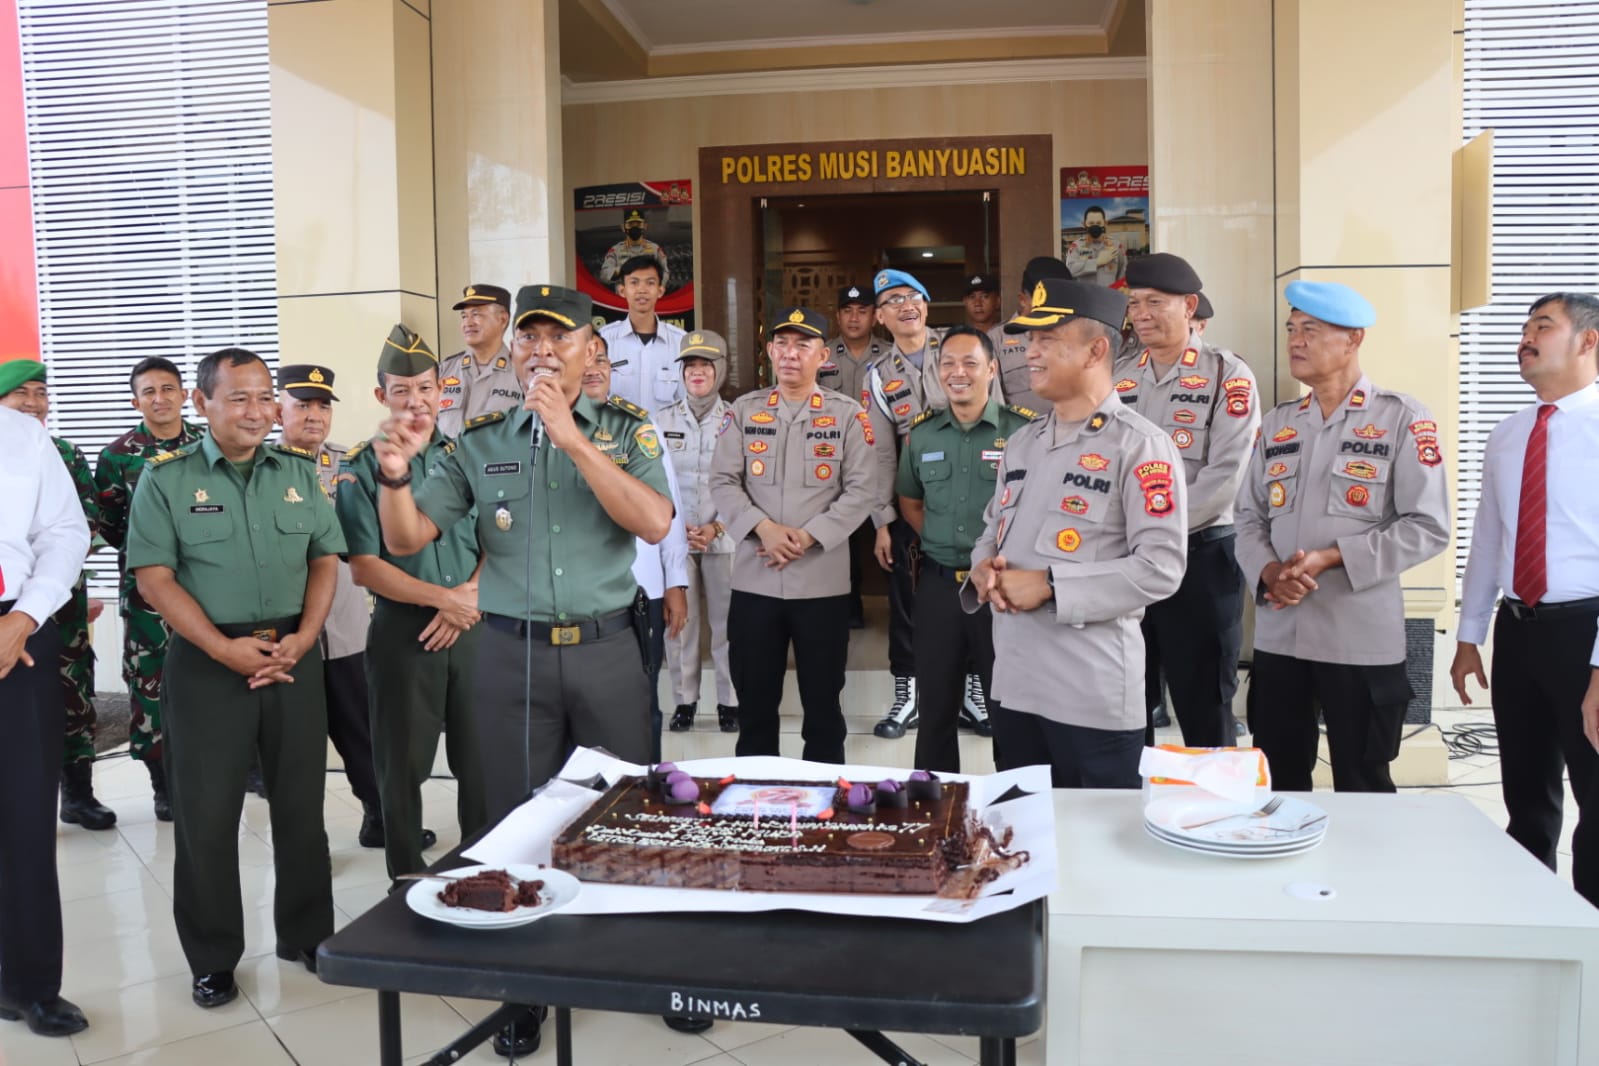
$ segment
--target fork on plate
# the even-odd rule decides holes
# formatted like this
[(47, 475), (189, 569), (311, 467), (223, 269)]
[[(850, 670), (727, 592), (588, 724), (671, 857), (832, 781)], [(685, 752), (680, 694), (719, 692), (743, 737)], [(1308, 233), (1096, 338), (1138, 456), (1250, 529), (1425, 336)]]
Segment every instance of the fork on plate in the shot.
[(1268, 817), (1281, 807), (1285, 798), (1279, 794), (1271, 797), (1261, 808), (1256, 811), (1230, 815), (1181, 826), (1182, 830), (1190, 830), (1242, 817)]

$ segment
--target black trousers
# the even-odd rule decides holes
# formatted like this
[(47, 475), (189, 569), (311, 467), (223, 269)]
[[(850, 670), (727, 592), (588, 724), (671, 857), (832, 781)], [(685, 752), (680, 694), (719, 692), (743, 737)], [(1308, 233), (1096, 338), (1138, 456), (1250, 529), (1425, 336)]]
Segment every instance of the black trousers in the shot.
[(497, 821), (558, 772), (575, 746), (603, 747), (619, 758), (638, 763), (648, 762), (651, 754), (650, 701), (638, 637), (630, 627), (567, 647), (549, 644), (547, 637), (528, 639), (505, 629), (499, 616), (485, 616), (474, 669), (475, 709), (484, 778), (487, 822)]
[(56, 855), (56, 803), (64, 740), (64, 703), (59, 671), (62, 643), (56, 623), (47, 620), (26, 640), (25, 649), (37, 665), (28, 668), (20, 659), (0, 684), (0, 706), (4, 715), (4, 766), (0, 776), (0, 990), (10, 1001), (25, 1003), (57, 997), (62, 977), (63, 937)]
[(960, 772), (958, 717), (962, 706), (969, 663), (975, 664), (986, 700), (992, 680), (994, 654), (990, 608), (985, 604), (977, 613), (965, 614), (959, 602), (959, 587), (952, 577), (934, 573), (924, 562), (915, 602), (915, 672), (919, 718), (914, 757), (916, 767), (936, 771)]
[(1538, 620), (1519, 620), (1502, 608), (1495, 621), (1491, 695), (1501, 757), (1502, 792), (1509, 815), (1508, 834), (1552, 870), (1556, 867), (1556, 852), (1563, 820), (1563, 769), (1568, 773), (1580, 813), (1572, 842), (1574, 888), (1587, 899), (1599, 906), (1599, 756), (1583, 734), (1580, 707), (1593, 673), (1589, 663), (1596, 635), (1596, 612), (1575, 611)]
[(919, 552), (920, 539), (912, 527), (902, 519), (895, 519), (890, 527), (893, 567), (888, 576), (889, 628), (889, 664), (891, 673), (896, 676), (915, 676), (914, 619), (915, 586), (911, 558), (913, 550)]
[(649, 630), (649, 659), (646, 665), (648, 681), (652, 736), (652, 762), (661, 762), (661, 738), (663, 726), (663, 716), (659, 698), (659, 677), (665, 653), (664, 597), (647, 601), (647, 610)]
[[(1143, 729), (1105, 730), (1056, 722), (1029, 712), (1013, 710), (988, 702), (996, 743), (996, 769), (1006, 770), (1029, 765), (1049, 765), (1054, 788), (1140, 788), (1142, 781), (1138, 769), (1143, 743)], [(998, 764), (1001, 754), (1005, 764)]]
[(1234, 743), (1232, 702), (1237, 689), (1238, 662), (1242, 644), (1243, 577), (1235, 558), (1236, 535), (1229, 534), (1206, 542), (1196, 535), (1189, 542), (1187, 568), (1179, 589), (1169, 598), (1148, 607), (1141, 626), (1146, 646), (1146, 705), (1151, 713), (1151, 724), (1146, 733), (1146, 743), (1153, 743), (1152, 714), (1161, 701), (1162, 674), (1170, 693), (1174, 713), (1186, 746), (1223, 747)]
[(422, 787), (432, 773), (439, 739), (443, 734), (448, 764), (456, 782), (458, 822), (463, 840), (483, 827), (486, 821), (481, 753), (473, 704), (472, 673), (483, 625), (469, 629), (448, 649), (426, 652), (417, 639), (437, 613), (434, 609), (378, 598), (369, 628), (366, 666), (370, 696), (369, 721), (384, 824), (386, 861), (390, 877), (421, 871), (426, 865), (422, 852)]
[(729, 610), (729, 654), (735, 689), (738, 695), (740, 731), (735, 750), (737, 755), (780, 755), (780, 709), (786, 672), (789, 646), (793, 646), (797, 682), (803, 710), (803, 759), (843, 764), (847, 731), (841, 708), (849, 636), (847, 595), (810, 599), (788, 600), (733, 590)]
[(325, 660), (323, 674), (328, 720), (328, 735), (340, 757), (352, 792), (366, 809), (375, 813), (381, 810), (380, 795), (374, 770), (373, 745), (369, 721), (369, 697), (364, 653)]
[(1248, 718), (1255, 745), (1266, 754), (1275, 790), (1310, 791), (1318, 748), (1317, 708), (1325, 721), (1335, 792), (1395, 792), (1388, 766), (1398, 753), (1404, 715), (1413, 694), (1403, 662), (1390, 665), (1355, 665), (1318, 662), (1255, 650), (1248, 701)]
[(234, 969), (245, 947), (239, 875), (238, 842), (246, 775), (257, 748), (269, 799), (275, 872), (274, 915), (278, 942), (289, 948), (312, 950), (333, 931), (330, 861), (323, 812), (326, 777), (327, 724), (320, 648), (314, 645), (291, 672), (296, 682), (249, 690), (246, 679), (216, 661), (175, 633), (168, 648), (161, 702), (165, 733), (165, 764), (174, 819), (174, 915), (179, 937), (194, 976)]

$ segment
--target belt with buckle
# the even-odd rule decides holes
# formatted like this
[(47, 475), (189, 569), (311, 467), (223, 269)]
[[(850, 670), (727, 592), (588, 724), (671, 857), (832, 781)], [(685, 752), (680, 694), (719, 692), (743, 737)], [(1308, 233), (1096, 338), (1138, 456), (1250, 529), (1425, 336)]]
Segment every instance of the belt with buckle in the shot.
[(1533, 621), (1548, 620), (1554, 617), (1583, 612), (1590, 613), (1599, 613), (1599, 597), (1592, 597), (1579, 600), (1530, 605), (1516, 599), (1506, 597), (1501, 600), (1501, 608), (1519, 621)]
[(300, 615), (254, 622), (217, 624), (216, 629), (228, 638), (251, 637), (268, 642), (275, 642), (299, 629)]
[(1219, 524), (1189, 533), (1188, 542), (1190, 547), (1196, 547), (1235, 535), (1235, 527), (1231, 524)]
[(970, 569), (954, 569), (942, 565), (924, 555), (921, 562), (921, 568), (924, 573), (930, 573), (954, 580), (957, 584), (964, 583), (970, 573)]
[(541, 643), (547, 642), (554, 646), (571, 646), (608, 637), (632, 627), (631, 611), (625, 608), (599, 618), (563, 625), (541, 620), (528, 620), (490, 613), (484, 613), (485, 622), (492, 627), (522, 639), (530, 637)]

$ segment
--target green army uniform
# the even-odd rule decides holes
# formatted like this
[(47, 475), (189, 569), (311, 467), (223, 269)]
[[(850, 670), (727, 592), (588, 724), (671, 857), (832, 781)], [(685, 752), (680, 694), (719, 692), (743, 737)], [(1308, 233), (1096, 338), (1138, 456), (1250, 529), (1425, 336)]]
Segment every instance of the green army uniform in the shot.
[[(376, 594), (365, 654), (373, 760), (382, 812), (388, 873), (393, 877), (422, 870), (422, 785), (431, 774), (441, 731), (456, 784), (458, 821), (463, 840), (478, 831), (486, 822), (481, 754), (472, 707), (472, 673), (481, 625), (463, 631), (452, 647), (427, 652), (417, 638), (438, 613), (434, 608), (395, 601)], [(378, 513), (377, 460), (367, 441), (346, 452), (335, 501), (350, 557), (373, 556), (428, 584), (452, 588), (469, 580), (478, 564), (476, 512), (470, 512), (417, 554), (397, 557), (383, 545)], [(389, 340), (402, 342), (392, 357), (388, 345), (378, 363), (380, 372), (412, 377), (437, 364), (424, 342), (398, 325)], [(457, 446), (435, 429), (431, 441), (409, 466), (414, 481), (420, 482)]]
[[(416, 488), (416, 505), (440, 530), (449, 530), (476, 506), (476, 528), (484, 562), (478, 604), (486, 619), (479, 643), (475, 689), (489, 819), (496, 820), (559, 770), (573, 745), (600, 746), (631, 762), (649, 761), (652, 745), (648, 688), (633, 612), (639, 589), (630, 569), (635, 557), (635, 536), (612, 520), (569, 458), (544, 437), (530, 457), (531, 412), (521, 408), (468, 420), (455, 449), (443, 457)], [(595, 447), (662, 496), (670, 498), (660, 441), (644, 410), (616, 397), (602, 405), (581, 394), (572, 410), (575, 423)], [(538, 313), (569, 322), (587, 322), (589, 298), (554, 286), (527, 286), (517, 294), (518, 321)], [(526, 640), (532, 639), (531, 677), (524, 677)], [(543, 304), (529, 293), (547, 289)]]
[[(312, 951), (332, 930), (331, 872), (323, 816), (327, 729), (321, 653), (315, 643), (291, 671), (295, 684), (273, 684), (251, 691), (246, 680), (174, 632), (167, 651), (168, 671), (161, 694), (170, 795), (175, 819), (174, 912), (178, 933), (195, 976), (232, 971), (244, 949), (237, 839), (247, 772), (257, 747), (269, 797), (276, 879), (275, 912), (279, 951)], [(299, 624), (311, 560), (346, 550), (333, 505), (323, 491), (310, 453), (275, 445), (260, 445), (247, 480), (209, 438), (151, 461), (140, 480), (130, 510), (127, 567), (167, 567), (219, 631), (230, 638), (258, 635), (277, 640)]]
[[(94, 651), (91, 643), (86, 574), (80, 573), (69, 600), (54, 617), (61, 634), (63, 645), (61, 664), (62, 686), (66, 712), (64, 767), (93, 758), (96, 717), (94, 702)], [(94, 479), (85, 456), (75, 444), (62, 438), (52, 438), (72, 479), (92, 536), (98, 531), (100, 511)]]
[(899, 464), (895, 488), (899, 496), (924, 502), (920, 563), (914, 600), (914, 658), (919, 721), (914, 765), (933, 771), (960, 772), (957, 721), (963, 700), (965, 677), (971, 671), (979, 677), (986, 702), (992, 677), (994, 654), (989, 607), (968, 616), (961, 607), (958, 591), (970, 568), (972, 547), (984, 529), (984, 510), (994, 496), (998, 466), (1008, 437), (1037, 416), (1029, 409), (1003, 404), (991, 396), (977, 422), (963, 427), (949, 409), (928, 409), (912, 421)]
[(162, 762), (160, 694), (164, 661), (170, 632), (158, 614), (139, 593), (135, 581), (125, 562), (129, 511), (136, 486), (149, 458), (180, 449), (205, 437), (205, 427), (184, 421), (176, 438), (158, 438), (142, 420), (132, 429), (117, 438), (99, 452), (94, 473), (101, 515), (99, 531), (106, 543), (117, 549), (121, 577), (119, 608), (123, 624), (122, 675), (130, 696), (130, 755), (158, 772)]

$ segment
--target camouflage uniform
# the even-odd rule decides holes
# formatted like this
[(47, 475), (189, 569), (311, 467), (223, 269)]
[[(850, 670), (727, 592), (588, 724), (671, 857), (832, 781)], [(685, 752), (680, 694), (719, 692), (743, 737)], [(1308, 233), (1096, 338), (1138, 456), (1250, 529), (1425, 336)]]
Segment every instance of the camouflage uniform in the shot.
[(134, 489), (149, 457), (199, 441), (205, 434), (204, 428), (184, 421), (179, 436), (167, 440), (157, 439), (143, 422), (111, 443), (100, 452), (95, 472), (101, 515), (100, 533), (107, 543), (119, 550), (118, 563), (121, 576), (120, 611), (124, 626), (123, 677), (129, 688), (131, 716), (130, 725), (130, 753), (134, 758), (159, 765), (162, 757), (159, 705), (162, 669), (170, 632), (157, 612), (140, 596), (132, 575), (127, 570), (125, 552), (129, 509)]
[[(85, 574), (81, 572), (68, 601), (54, 616), (62, 638), (63, 648), (60, 665), (66, 725), (63, 766), (93, 758), (96, 715), (94, 704), (94, 653), (89, 637), (88, 602)], [(92, 536), (98, 531), (100, 512), (95, 483), (85, 456), (76, 445), (62, 438), (52, 438), (72, 479)]]

